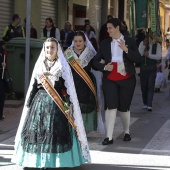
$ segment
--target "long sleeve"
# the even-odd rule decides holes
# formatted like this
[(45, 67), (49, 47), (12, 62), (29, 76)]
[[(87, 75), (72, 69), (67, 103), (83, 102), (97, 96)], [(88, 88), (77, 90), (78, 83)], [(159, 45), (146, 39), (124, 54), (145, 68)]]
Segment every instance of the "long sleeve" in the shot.
[(99, 50), (98, 50), (96, 55), (92, 60), (92, 67), (94, 70), (98, 70), (102, 72), (104, 71), (105, 64), (104, 63), (100, 63), (101, 59), (105, 59), (104, 58), (102, 50), (102, 47), (101, 47), (103, 43), (102, 41), (99, 48)]
[(144, 50), (146, 47), (147, 46), (143, 45), (143, 40), (139, 45), (138, 49), (140, 54), (141, 54), (142, 57), (144, 54)]
[(162, 51), (161, 46), (158, 42), (157, 45), (156, 54), (152, 54), (151, 51), (152, 53), (152, 49), (153, 45), (150, 45), (149, 56), (150, 59), (159, 60), (162, 58)]

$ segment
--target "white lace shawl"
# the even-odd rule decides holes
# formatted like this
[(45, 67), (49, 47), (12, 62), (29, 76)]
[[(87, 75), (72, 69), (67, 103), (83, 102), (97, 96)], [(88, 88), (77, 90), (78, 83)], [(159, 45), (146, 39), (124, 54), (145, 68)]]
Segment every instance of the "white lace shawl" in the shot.
[[(103, 121), (102, 116), (104, 113), (104, 100), (102, 88), (101, 89), (102, 83), (102, 73), (100, 71), (96, 71), (92, 69), (92, 73), (93, 73), (96, 79), (97, 85), (97, 93), (99, 108), (99, 112), (98, 110), (97, 117), (98, 121), (97, 121), (98, 123), (97, 128), (103, 135), (105, 132), (105, 130)], [(86, 35), (84, 34), (86, 39), (85, 44), (86, 48), (85, 49), (80, 56), (79, 59), (81, 59), (80, 65), (84, 68), (89, 62), (96, 54), (96, 51)], [(76, 58), (74, 59), (78, 59), (77, 55), (75, 54), (73, 49), (74, 47), (74, 41), (72, 41), (72, 43), (70, 47), (72, 49), (74, 57)]]
[[(60, 46), (58, 42), (58, 61), (54, 64), (54, 68), (49, 72), (52, 74), (54, 79), (57, 78), (57, 74), (58, 70), (61, 70), (62, 76), (62, 77), (65, 81), (65, 85), (67, 89), (67, 93), (70, 95), (70, 99), (73, 104), (73, 114), (75, 125), (77, 126), (77, 130), (78, 138), (79, 139), (82, 151), (82, 153), (85, 159), (89, 162), (91, 162), (91, 160), (88, 143), (87, 144), (87, 139), (83, 123), (83, 121), (79, 105), (77, 97), (74, 83), (70, 67), (65, 58), (62, 51)], [(38, 59), (36, 63), (33, 71), (32, 76), (29, 87), (27, 93), (23, 110), (20, 122), (16, 136), (15, 141), (15, 148), (18, 148), (20, 141), (22, 129), (27, 115), (28, 108), (26, 105), (27, 101), (33, 86), (34, 80), (37, 74), (44, 73), (44, 68), (43, 64), (45, 57), (44, 49), (44, 45), (43, 44), (43, 48)]]
[(87, 47), (86, 47), (82, 53), (81, 53), (79, 57), (77, 55), (73, 49), (73, 47), (71, 47), (73, 55), (75, 59), (80, 59), (80, 63), (79, 63), (82, 67), (82, 68), (86, 67), (91, 60), (94, 56), (94, 54), (92, 50)]

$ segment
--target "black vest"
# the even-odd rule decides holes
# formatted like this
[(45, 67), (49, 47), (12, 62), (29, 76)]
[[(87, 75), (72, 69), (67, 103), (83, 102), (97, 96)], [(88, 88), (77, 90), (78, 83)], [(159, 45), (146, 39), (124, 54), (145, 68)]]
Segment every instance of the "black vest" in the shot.
[(8, 41), (12, 39), (13, 38), (19, 37), (23, 37), (22, 27), (23, 26), (19, 25), (15, 27), (11, 24), (7, 26), (9, 27), (7, 28), (9, 28), (4, 38), (5, 41)]
[[(55, 39), (55, 35), (56, 29), (55, 27), (52, 27), (50, 31), (50, 37), (54, 37)], [(47, 29), (45, 28), (44, 27), (43, 32), (44, 37), (47, 37)]]

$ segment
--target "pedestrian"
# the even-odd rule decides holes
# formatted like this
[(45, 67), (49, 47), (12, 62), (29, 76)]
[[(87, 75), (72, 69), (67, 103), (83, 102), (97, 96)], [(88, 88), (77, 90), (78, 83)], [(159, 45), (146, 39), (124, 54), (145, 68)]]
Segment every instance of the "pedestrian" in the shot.
[(92, 31), (90, 26), (91, 25), (87, 24), (86, 23), (84, 32), (86, 36), (87, 36), (89, 40), (92, 38), (96, 38), (96, 36), (94, 32), (95, 31)]
[[(130, 141), (131, 137), (129, 128), (130, 124), (130, 107), (132, 98), (134, 93), (134, 89), (136, 84), (135, 71), (134, 63), (140, 61), (141, 57), (136, 46), (135, 41), (131, 37), (127, 37), (123, 36), (120, 30), (121, 26), (121, 21), (117, 18), (113, 18), (107, 21), (107, 27), (110, 38), (103, 40), (100, 45), (99, 49), (96, 55), (93, 60), (93, 66), (100, 71), (103, 72), (103, 78), (102, 82), (105, 104), (105, 119), (106, 133), (106, 137), (102, 143), (104, 145), (113, 144), (113, 133), (114, 127), (117, 111), (119, 112), (122, 122), (124, 130), (124, 141)], [(105, 62), (100, 62), (102, 58)]]
[(157, 70), (155, 83), (155, 87), (154, 92), (160, 92), (161, 87), (162, 88), (164, 88), (168, 85), (166, 85), (166, 81), (163, 68), (164, 67), (162, 61), (163, 60), (158, 60), (157, 63)]
[(5, 88), (4, 79), (4, 75), (5, 67), (6, 67), (4, 55), (4, 51), (2, 46), (0, 46), (0, 77), (1, 75), (0, 80), (0, 120), (3, 120), (5, 118), (3, 113), (5, 98)]
[(21, 17), (17, 14), (14, 14), (12, 17), (12, 23), (5, 27), (5, 30), (4, 28), (2, 39), (6, 42), (7, 42), (13, 38), (20, 37), (25, 37), (24, 30), (22, 26), (20, 25), (21, 21)]
[(85, 31), (85, 28), (87, 24), (90, 25), (90, 30), (94, 32), (95, 35), (95, 29), (91, 26), (90, 21), (89, 19), (85, 19), (84, 22), (84, 24), (81, 30), (84, 31)]
[(60, 45), (54, 37), (46, 39), (39, 57), (35, 65), (34, 69), (28, 90), (21, 119), (15, 140), (15, 149), (12, 162), (20, 166), (31, 168), (31, 167), (38, 168), (51, 168), (72, 167), (79, 166), (86, 162), (90, 162), (90, 156), (82, 118), (71, 71), (69, 66), (64, 56)]
[[(32, 23), (33, 22), (30, 22), (30, 28), (31, 26), (30, 31), (30, 38), (34, 38), (37, 39), (37, 32), (36, 27), (35, 29)], [(26, 36), (26, 17), (24, 20), (24, 32)]]
[(107, 38), (109, 38), (109, 34), (107, 30), (107, 21), (113, 18), (113, 16), (112, 15), (108, 15), (107, 18), (107, 19), (106, 23), (103, 24), (100, 29), (99, 34), (99, 43), (100, 45), (101, 41)]
[(48, 38), (53, 37), (57, 39), (57, 41), (60, 41), (60, 32), (58, 28), (59, 27), (55, 27), (54, 23), (52, 19), (53, 18), (48, 17), (50, 18), (46, 18), (45, 21), (45, 27), (44, 27), (42, 32), (41, 35), (41, 39), (46, 40)]
[(149, 37), (147, 34), (145, 38), (139, 45), (139, 51), (142, 57), (142, 61), (140, 67), (140, 79), (142, 95), (143, 103), (143, 109), (147, 109), (148, 111), (152, 111), (152, 105), (154, 94), (155, 82), (157, 70), (157, 60), (160, 60), (162, 57), (162, 52), (161, 45), (154, 40), (156, 40), (156, 36), (154, 34), (153, 39), (153, 40), (150, 44), (149, 41)]
[[(88, 39), (82, 31), (77, 31), (74, 36), (72, 45), (69, 49), (65, 51), (65, 55), (71, 67), (72, 72), (74, 80), (76, 91), (78, 98), (83, 119), (86, 132), (87, 133), (88, 133), (97, 129), (97, 101), (96, 82), (95, 78), (91, 70), (92, 67), (91, 62), (93, 57), (95, 56), (96, 52), (92, 45)], [(74, 65), (75, 61), (77, 63)]]
[(130, 33), (129, 33), (127, 25), (125, 21), (123, 21), (121, 22), (121, 26), (122, 34), (125, 36), (130, 36)]
[(169, 81), (170, 83), (170, 42), (168, 39), (167, 42), (167, 49), (168, 49), (167, 53), (164, 57), (163, 59), (163, 63), (165, 63), (164, 66), (165, 64), (165, 69), (168, 68), (169, 74), (168, 72), (168, 77), (166, 78), (168, 83)]
[(61, 44), (64, 51), (69, 47), (71, 47), (69, 46), (73, 43), (72, 42), (74, 35), (74, 31), (72, 30), (72, 26), (70, 22), (68, 21), (66, 21), (64, 27), (65, 28), (60, 31), (61, 37)]

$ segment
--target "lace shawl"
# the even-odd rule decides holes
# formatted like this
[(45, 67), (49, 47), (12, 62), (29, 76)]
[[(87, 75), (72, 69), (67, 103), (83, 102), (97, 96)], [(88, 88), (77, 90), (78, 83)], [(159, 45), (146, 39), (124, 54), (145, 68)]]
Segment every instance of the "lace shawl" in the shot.
[(87, 47), (86, 47), (82, 53), (81, 53), (79, 57), (77, 55), (74, 51), (72, 47), (72, 51), (75, 59), (80, 59), (80, 64), (82, 67), (82, 68), (86, 67), (91, 60), (94, 56), (94, 52)]

